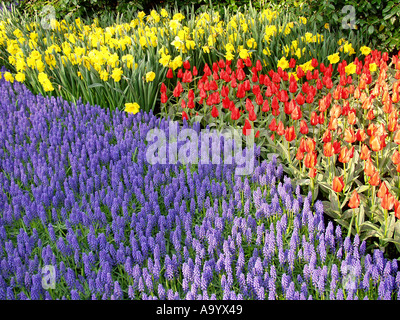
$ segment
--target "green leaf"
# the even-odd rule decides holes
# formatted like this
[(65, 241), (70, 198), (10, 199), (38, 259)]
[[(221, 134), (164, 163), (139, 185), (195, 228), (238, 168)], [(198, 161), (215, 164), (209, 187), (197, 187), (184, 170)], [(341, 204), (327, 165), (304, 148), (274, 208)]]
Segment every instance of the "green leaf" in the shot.
[(103, 87), (104, 89), (104, 85), (101, 83), (94, 83), (90, 85), (89, 84), (88, 89), (89, 89), (97, 87)]
[(375, 33), (374, 32), (374, 28), (371, 24), (368, 29), (368, 33), (371, 34)]

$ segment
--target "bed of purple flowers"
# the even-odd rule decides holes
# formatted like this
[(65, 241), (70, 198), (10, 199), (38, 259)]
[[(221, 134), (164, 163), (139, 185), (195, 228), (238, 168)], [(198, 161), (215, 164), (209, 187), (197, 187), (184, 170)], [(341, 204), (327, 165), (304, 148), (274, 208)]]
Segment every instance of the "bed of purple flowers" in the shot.
[[(340, 227), (324, 221), (322, 202), (310, 206), (311, 194), (302, 196), (299, 187), (294, 188), (276, 161), (257, 163), (253, 175), (240, 177), (233, 174), (236, 165), (183, 165), (177, 164), (149, 165), (146, 160), (146, 133), (154, 127), (167, 129), (169, 123), (150, 114), (139, 113), (135, 115), (109, 111), (93, 106), (34, 95), (19, 83), (12, 84), (0, 79), (0, 299), (267, 299), (396, 299), (400, 297), (400, 276), (397, 261), (385, 259), (382, 251), (367, 252), (366, 243), (343, 236)], [(42, 282), (42, 267), (52, 265), (55, 271), (55, 287), (45, 289)]]

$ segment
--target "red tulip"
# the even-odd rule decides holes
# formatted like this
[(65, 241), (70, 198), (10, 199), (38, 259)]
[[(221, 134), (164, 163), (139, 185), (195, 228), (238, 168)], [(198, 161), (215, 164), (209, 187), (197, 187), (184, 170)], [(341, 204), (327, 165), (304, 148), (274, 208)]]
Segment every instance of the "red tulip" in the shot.
[(179, 69), (177, 74), (177, 78), (182, 78), (183, 77), (183, 73), (182, 69)]
[(359, 129), (357, 132), (356, 137), (357, 141), (362, 142), (367, 138), (365, 137), (367, 137), (364, 129)]
[(308, 123), (304, 120), (301, 120), (300, 123), (300, 133), (305, 134), (307, 134), (309, 131), (307, 124)]
[(311, 114), (311, 117), (310, 122), (312, 126), (314, 126), (318, 124), (319, 124), (319, 118), (316, 112), (314, 110)]
[(255, 121), (257, 118), (257, 116), (255, 112), (254, 113), (254, 109), (250, 109), (252, 110), (249, 110), (249, 120), (251, 121)]
[(183, 88), (180, 81), (179, 80), (174, 90), (173, 89), (173, 93), (174, 97), (179, 97), (183, 91)]
[(263, 104), (262, 111), (265, 112), (269, 111), (270, 109), (268, 99), (265, 99), (264, 103)]
[(273, 118), (269, 126), (269, 129), (274, 132), (275, 131), (276, 131), (278, 127), (276, 122), (276, 118)]
[(190, 70), (191, 65), (190, 67), (190, 62), (187, 60), (186, 59), (183, 63), (183, 67), (188, 70), (189, 68)]
[(168, 101), (168, 97), (167, 97), (166, 93), (162, 93), (161, 96), (161, 103), (166, 103)]
[(254, 110), (254, 106), (251, 100), (247, 98), (246, 101), (245, 107), (247, 111)]
[(256, 70), (258, 71), (262, 71), (262, 65), (260, 60), (257, 60), (256, 63)]
[(231, 119), (234, 120), (238, 120), (240, 117), (240, 113), (239, 109), (234, 106), (233, 107), (231, 111)]
[(188, 120), (188, 116), (184, 110), (182, 113), (182, 120), (185, 120), (183, 119)]
[(299, 93), (296, 98), (296, 100), (297, 104), (301, 106), (302, 105), (305, 103), (305, 97), (301, 94), (303, 93)]
[(219, 116), (219, 112), (215, 105), (214, 105), (211, 112), (212, 117), (215, 118)]
[(169, 70), (167, 72), (166, 76), (168, 79), (172, 79), (173, 77), (173, 71), (170, 67)]
[(339, 140), (338, 142), (337, 140), (333, 142), (334, 154), (336, 154), (340, 153), (341, 148), (341, 144)]
[(300, 78), (298, 79), (302, 78), (305, 74), (301, 67), (299, 66), (297, 69), (296, 73), (298, 78)]
[(296, 159), (300, 161), (304, 158), (304, 152), (300, 149), (302, 148), (298, 148), (296, 155)]
[(332, 138), (331, 132), (328, 128), (324, 133), (322, 137), (322, 140), (324, 143), (329, 142), (333, 139)]
[(245, 124), (243, 128), (243, 135), (247, 136), (248, 135), (250, 134), (250, 129), (251, 131), (252, 127), (248, 119), (246, 119), (245, 122)]

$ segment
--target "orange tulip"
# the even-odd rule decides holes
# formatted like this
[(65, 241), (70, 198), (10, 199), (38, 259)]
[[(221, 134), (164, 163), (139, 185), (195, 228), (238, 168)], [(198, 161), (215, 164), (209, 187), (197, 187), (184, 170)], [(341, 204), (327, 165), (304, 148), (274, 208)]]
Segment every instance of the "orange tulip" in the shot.
[(288, 142), (289, 142), (293, 141), (296, 137), (295, 130), (294, 131), (294, 126), (293, 126), (286, 128), (285, 137)]
[(400, 145), (400, 130), (398, 130), (395, 135), (394, 138), (394, 142), (399, 145)]
[(384, 195), (388, 193), (389, 191), (387, 187), (385, 182), (383, 180), (380, 185), (380, 187), (378, 191), (377, 195), (381, 200), (384, 196)]
[(367, 158), (369, 159), (365, 162), (364, 171), (364, 172), (367, 176), (372, 177), (375, 172), (375, 168), (372, 162), (371, 158)]
[(400, 219), (400, 202), (397, 200), (394, 201), (395, 217), (398, 219)]
[(371, 136), (376, 132), (377, 128), (374, 124), (375, 123), (370, 123), (367, 128), (367, 133), (370, 137)]
[(337, 118), (331, 118), (328, 126), (328, 129), (332, 131), (336, 131), (338, 127), (338, 122)]
[(323, 150), (324, 156), (329, 157), (333, 156), (334, 150), (333, 146), (331, 142), (328, 142), (324, 144)]
[(379, 171), (375, 171), (370, 180), (369, 179), (369, 184), (373, 186), (378, 186), (381, 182), (379, 175)]
[(349, 112), (348, 117), (348, 124), (353, 125), (356, 123), (356, 113), (354, 112)]
[(333, 179), (333, 183), (332, 188), (335, 192), (341, 192), (343, 190), (344, 186), (343, 177), (336, 177)]
[(387, 193), (387, 195), (386, 193), (382, 199), (381, 204), (381, 205), (384, 209), (388, 210), (392, 210), (394, 206), (394, 202), (395, 198), (394, 197), (391, 193)]
[(311, 138), (307, 138), (307, 140), (305, 142), (305, 150), (306, 152), (310, 152), (314, 151), (316, 146), (316, 142), (312, 139)]
[(360, 156), (361, 160), (366, 160), (370, 158), (370, 151), (367, 145), (363, 144), (361, 148), (361, 152)]
[(354, 209), (359, 207), (360, 203), (360, 199), (359, 195), (356, 190), (354, 190), (348, 204), (349, 207)]
[(317, 172), (316, 168), (312, 167), (314, 168), (310, 168), (309, 171), (309, 176), (310, 178), (314, 178), (315, 177)]
[(345, 130), (344, 139), (347, 142), (351, 144), (355, 142), (356, 140), (356, 138), (353, 128), (350, 127)]
[(369, 109), (372, 105), (372, 98), (369, 98), (367, 99), (363, 102), (361, 107), (364, 109)]
[(304, 152), (300, 149), (302, 148), (298, 148), (296, 155), (296, 159), (300, 161), (304, 158)]
[(342, 147), (338, 158), (339, 162), (344, 163), (345, 163), (349, 162), (350, 158), (350, 154), (348, 148), (344, 146), (345, 147)]
[(392, 158), (393, 163), (396, 165), (400, 164), (400, 154), (396, 149), (393, 154), (391, 160)]
[(307, 153), (304, 158), (304, 164), (307, 168), (311, 168), (315, 167), (315, 166), (317, 162), (317, 153), (314, 151)]
[(285, 134), (285, 130), (284, 125), (282, 121), (279, 121), (278, 125), (277, 130), (276, 129), (277, 134), (281, 136)]
[(373, 151), (377, 152), (381, 150), (382, 150), (383, 147), (380, 140), (377, 136), (373, 135), (372, 135), (369, 141), (371, 148)]
[(341, 115), (342, 111), (342, 109), (340, 105), (336, 104), (334, 105), (333, 105), (331, 109), (329, 115), (330, 113), (331, 118), (334, 117), (332, 118), (337, 118)]

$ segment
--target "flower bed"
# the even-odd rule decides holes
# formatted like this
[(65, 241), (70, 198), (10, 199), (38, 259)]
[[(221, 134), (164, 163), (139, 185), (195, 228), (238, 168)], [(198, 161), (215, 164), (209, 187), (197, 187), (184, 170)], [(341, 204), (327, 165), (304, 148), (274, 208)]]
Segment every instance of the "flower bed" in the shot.
[(173, 12), (163, 9), (158, 12), (153, 9), (149, 15), (139, 11), (128, 22), (120, 19), (116, 22), (103, 23), (99, 19), (85, 23), (80, 18), (60, 21), (54, 20), (46, 24), (38, 20), (28, 22), (21, 16), (4, 13), (0, 25), (0, 55), (6, 65), (11, 72), (6, 78), (10, 81), (24, 82), (35, 93), (62, 96), (71, 102), (81, 96), (83, 101), (113, 109), (121, 109), (125, 103), (136, 103), (147, 112), (155, 109), (159, 98), (158, 89), (168, 69), (177, 70), (186, 59), (198, 67), (202, 67), (205, 62), (211, 64), (223, 57), (234, 62), (239, 58), (253, 57), (261, 60), (265, 68), (276, 67), (277, 59), (294, 57), (304, 63), (313, 57), (321, 60), (339, 50), (342, 58), (352, 57), (358, 51), (360, 39), (356, 37), (346, 39), (338, 39), (327, 31), (318, 33), (314, 26), (307, 24), (307, 19), (277, 12), (269, 9), (259, 12), (251, 9), (231, 15), (227, 12), (223, 17), (215, 10), (196, 14), (188, 10), (180, 12)]
[(187, 61), (175, 76), (170, 71), (165, 80), (174, 84), (170, 91), (163, 83), (160, 89), (163, 106), (161, 116), (176, 119), (185, 119), (191, 123), (200, 121), (204, 126), (208, 125), (219, 130), (230, 127), (243, 129), (243, 135), (255, 135), (256, 141), (262, 148), (264, 158), (273, 153), (278, 154), (287, 172), (294, 179), (296, 184), (307, 186), (313, 195), (313, 201), (323, 194), (326, 213), (348, 229), (350, 233), (359, 234), (362, 239), (375, 238), (377, 245), (383, 248), (390, 242), (400, 248), (400, 208), (398, 199), (399, 189), (400, 156), (399, 152), (400, 136), (398, 121), (400, 94), (400, 62), (397, 54), (392, 57), (364, 46), (361, 51), (365, 57), (349, 63), (345, 60), (339, 62), (339, 53), (328, 56), (329, 66), (314, 58), (300, 66), (294, 58), (289, 61), (283, 58), (279, 61), (277, 70), (272, 69), (264, 74), (261, 60), (241, 59), (234, 65), (229, 61), (221, 60), (199, 70)]
[[(283, 167), (274, 160), (257, 165), (251, 177), (234, 177), (233, 172), (235, 165), (209, 165), (149, 164), (146, 160), (146, 134), (153, 128), (167, 129), (169, 123), (150, 114), (127, 115), (118, 111), (113, 112), (81, 103), (73, 104), (60, 99), (35, 96), (19, 83), (12, 84), (0, 79), (0, 210), (4, 213), (0, 218), (0, 299), (256, 299), (395, 299), (399, 296), (400, 274), (396, 260), (386, 260), (381, 250), (366, 253), (366, 243), (356, 236), (352, 241), (330, 222), (325, 227), (322, 202), (318, 202), (311, 208), (311, 194), (302, 197), (299, 186), (294, 190), (290, 179), (283, 175)], [(43, 290), (41, 270), (47, 264), (56, 268), (55, 290)]]

